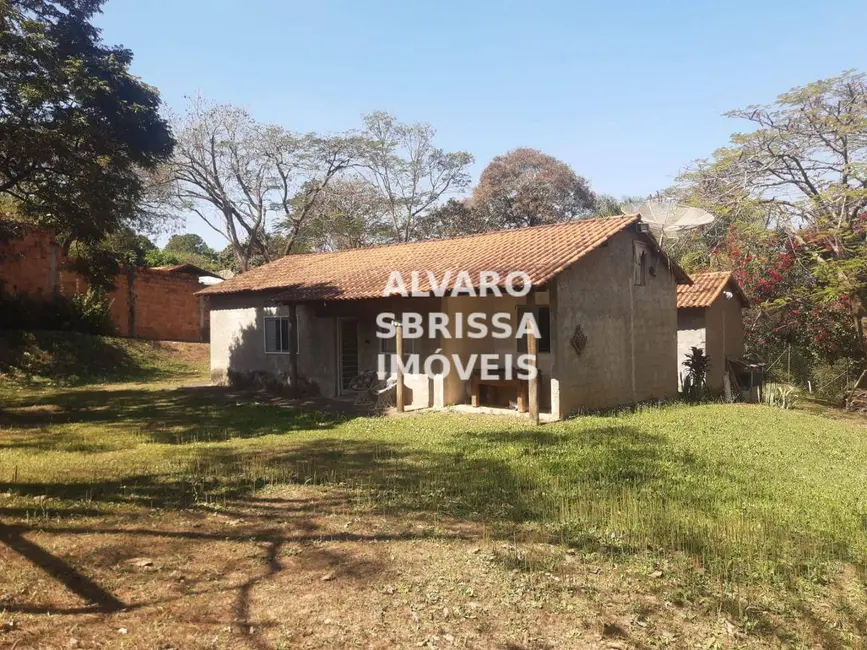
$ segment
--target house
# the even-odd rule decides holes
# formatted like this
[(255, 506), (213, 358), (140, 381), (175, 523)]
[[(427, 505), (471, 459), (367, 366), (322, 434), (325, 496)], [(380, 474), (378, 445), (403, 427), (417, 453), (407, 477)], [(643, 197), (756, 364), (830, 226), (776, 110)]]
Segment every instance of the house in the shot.
[[(379, 355), (395, 353), (396, 339), (378, 338), (378, 319), (386, 313), (400, 320), (409, 312), (421, 314), (428, 326), (423, 338), (402, 338), (404, 354), (415, 354), (422, 362), (438, 354), (467, 363), (479, 354), (497, 359), (496, 370), (507, 376), (516, 355), (526, 353), (528, 338), (471, 337), (429, 326), (432, 315), (451, 324), (507, 313), (516, 321), (528, 312), (533, 313), (539, 331), (535, 361), (539, 371), (538, 404), (553, 420), (575, 413), (676, 395), (677, 318), (676, 286), (692, 282), (661, 250), (637, 214), (443, 239), (349, 250), (288, 256), (198, 292), (209, 297), (211, 312), (211, 373), (214, 383), (226, 383), (261, 374), (316, 387), (324, 397), (347, 395), (351, 380), (362, 371), (377, 369)], [(470, 403), (474, 380), (458, 372), (404, 373), (409, 405), (442, 407)], [(484, 280), (517, 272), (527, 275), (527, 295), (482, 295)], [(440, 280), (453, 274), (447, 294), (405, 296), (387, 290), (396, 272), (409, 283), (415, 271), (417, 294), (434, 294)], [(507, 406), (520, 388), (504, 384), (486, 391), (481, 400)], [(470, 291), (456, 291), (460, 275), (471, 285)]]
[(710, 364), (706, 383), (711, 391), (720, 392), (724, 391), (724, 377), (731, 361), (742, 359), (744, 352), (744, 331), (742, 317), (742, 309), (748, 306), (748, 302), (730, 272), (707, 272), (692, 275), (693, 285), (678, 285), (677, 293), (678, 349), (677, 359), (678, 381), (681, 387), (686, 371), (683, 364), (692, 347), (701, 348), (709, 359)]

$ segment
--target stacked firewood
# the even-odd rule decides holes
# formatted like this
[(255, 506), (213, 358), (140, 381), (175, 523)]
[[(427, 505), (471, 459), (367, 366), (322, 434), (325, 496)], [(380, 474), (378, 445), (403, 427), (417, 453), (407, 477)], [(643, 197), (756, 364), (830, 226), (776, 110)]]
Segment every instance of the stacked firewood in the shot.
[(867, 389), (855, 388), (846, 392), (845, 401), (845, 409), (848, 411), (867, 413)]

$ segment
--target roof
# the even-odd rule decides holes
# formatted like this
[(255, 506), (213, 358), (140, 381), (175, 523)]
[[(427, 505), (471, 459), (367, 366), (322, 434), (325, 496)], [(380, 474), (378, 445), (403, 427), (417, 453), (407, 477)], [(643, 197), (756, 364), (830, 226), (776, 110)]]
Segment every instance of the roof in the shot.
[[(582, 220), (558, 224), (498, 231), (454, 238), (388, 245), (335, 252), (290, 255), (198, 292), (207, 295), (280, 290), (279, 299), (298, 301), (365, 299), (381, 297), (392, 272), (398, 271), (409, 286), (412, 270), (421, 272), (420, 290), (431, 289), (424, 272), (431, 270), (440, 281), (446, 272), (467, 271), (476, 287), (481, 271), (495, 271), (504, 279), (511, 271), (524, 271), (533, 284), (540, 286), (620, 232), (638, 222), (640, 214)], [(673, 261), (668, 261), (679, 282), (690, 282), (689, 277)], [(652, 236), (645, 234), (646, 239), (659, 250)]]
[(743, 305), (747, 307), (749, 303), (734, 279), (731, 272), (705, 272), (692, 275), (693, 285), (678, 285), (677, 290), (677, 308), (706, 308), (711, 306), (727, 286), (736, 294)]
[(206, 276), (221, 279), (222, 281), (223, 277), (218, 274), (189, 263), (180, 264), (167, 266), (151, 267), (150, 270), (154, 271), (170, 273), (185, 273), (202, 276)]

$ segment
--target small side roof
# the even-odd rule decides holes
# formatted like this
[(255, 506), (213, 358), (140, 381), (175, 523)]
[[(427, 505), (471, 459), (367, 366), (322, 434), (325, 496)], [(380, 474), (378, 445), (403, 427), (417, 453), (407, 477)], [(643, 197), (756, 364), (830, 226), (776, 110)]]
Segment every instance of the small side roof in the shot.
[[(533, 285), (540, 286), (616, 235), (640, 222), (640, 214), (588, 219), (550, 225), (497, 231), (448, 239), (433, 240), (346, 250), (337, 252), (290, 255), (198, 292), (207, 295), (265, 291), (280, 292), (279, 299), (289, 301), (347, 300), (381, 297), (391, 272), (398, 271), (408, 283), (412, 271), (431, 271), (440, 279), (447, 272), (467, 271), (476, 285), (481, 271), (497, 272), (503, 280), (509, 272), (518, 270), (528, 274)], [(690, 283), (689, 277), (676, 263), (667, 258), (651, 235), (644, 233), (645, 237), (667, 261), (678, 282)], [(426, 277), (421, 277), (420, 290), (430, 289)]]
[(150, 270), (159, 272), (170, 273), (184, 273), (192, 275), (204, 276), (216, 278), (221, 280), (225, 279), (221, 275), (201, 268), (195, 265), (188, 263), (182, 263), (184, 264), (171, 265), (167, 266), (151, 267)]
[(698, 273), (691, 276), (693, 281), (693, 285), (677, 285), (677, 308), (709, 308), (713, 303), (727, 287), (736, 295), (744, 307), (750, 305), (730, 271), (723, 272), (710, 272)]

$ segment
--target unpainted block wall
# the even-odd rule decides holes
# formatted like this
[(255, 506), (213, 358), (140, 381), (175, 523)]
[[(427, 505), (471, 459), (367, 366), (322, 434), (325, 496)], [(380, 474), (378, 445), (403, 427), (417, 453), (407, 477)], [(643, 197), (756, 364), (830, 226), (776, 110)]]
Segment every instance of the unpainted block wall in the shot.
[[(633, 279), (633, 242), (641, 237), (633, 232), (622, 232), (557, 277), (555, 294), (556, 316), (556, 346), (552, 393), (557, 396), (555, 408), (560, 418), (581, 411), (607, 408), (657, 398), (670, 397), (676, 395), (677, 321), (675, 278), (665, 261), (648, 249), (650, 270), (644, 286), (635, 286)], [(579, 324), (586, 338), (586, 345), (579, 356), (570, 343)]]
[(726, 360), (732, 358), (741, 358), (744, 353), (744, 332), (741, 308), (741, 304), (737, 297), (727, 298), (722, 293), (706, 311), (706, 352), (710, 361), (707, 380), (709, 389), (722, 392), (724, 385), (723, 377), (726, 371)]
[[(203, 287), (193, 275), (143, 269), (123, 271), (115, 280), (115, 288), (110, 294), (112, 320), (120, 336), (160, 340), (207, 341), (209, 325), (209, 308), (194, 294)], [(9, 294), (48, 298), (55, 290), (67, 295), (86, 291), (89, 285), (82, 277), (65, 269), (67, 261), (50, 230), (34, 229), (23, 236), (0, 244), (0, 289)]]

